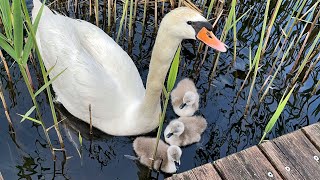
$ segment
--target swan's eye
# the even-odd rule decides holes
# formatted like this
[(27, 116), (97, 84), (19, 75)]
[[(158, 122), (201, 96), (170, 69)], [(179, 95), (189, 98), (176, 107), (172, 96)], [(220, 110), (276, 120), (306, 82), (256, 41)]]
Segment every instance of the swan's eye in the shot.
[(193, 23), (191, 21), (187, 21), (187, 24), (190, 25)]

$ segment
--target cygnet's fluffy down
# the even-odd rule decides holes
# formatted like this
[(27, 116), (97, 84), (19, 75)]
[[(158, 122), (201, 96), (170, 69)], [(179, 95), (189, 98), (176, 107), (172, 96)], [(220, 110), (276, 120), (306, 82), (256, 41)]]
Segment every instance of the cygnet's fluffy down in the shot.
[(200, 141), (201, 139), (201, 135), (205, 130), (207, 126), (207, 122), (206, 119), (200, 116), (194, 116), (192, 117), (181, 117), (177, 119), (171, 121), (164, 131), (165, 141), (171, 145), (184, 146), (192, 144)]
[[(177, 170), (179, 164), (180, 166), (180, 159), (182, 154), (182, 150), (178, 146), (172, 145), (170, 146), (165, 143), (161, 140), (160, 140), (158, 145), (157, 154), (155, 158), (154, 163), (153, 169), (157, 170), (161, 169), (163, 172), (168, 173), (175, 173)], [(151, 167), (153, 154), (155, 145), (156, 143), (156, 138), (144, 137), (139, 137), (135, 139), (133, 143), (133, 147), (135, 152), (139, 158), (140, 163), (146, 166)]]
[(191, 79), (187, 78), (185, 78), (178, 83), (175, 89), (172, 90), (171, 95), (171, 100), (174, 111), (176, 114), (182, 117), (191, 116), (198, 110), (199, 106), (199, 95), (196, 88), (194, 83)]

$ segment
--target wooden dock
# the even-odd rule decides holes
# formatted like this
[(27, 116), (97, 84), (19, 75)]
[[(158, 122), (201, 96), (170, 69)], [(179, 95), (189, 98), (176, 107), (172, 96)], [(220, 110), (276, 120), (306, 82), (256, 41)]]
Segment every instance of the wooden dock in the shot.
[(244, 150), (215, 161), (216, 162), (206, 164), (180, 174), (176, 174), (166, 180), (180, 180), (184, 179), (193, 180), (209, 180), (232, 179), (237, 180), (242, 179), (251, 180), (255, 179), (259, 180), (264, 179), (277, 179), (299, 180), (303, 179), (320, 180), (320, 123), (316, 123), (316, 124), (305, 127), (301, 129), (253, 147)]

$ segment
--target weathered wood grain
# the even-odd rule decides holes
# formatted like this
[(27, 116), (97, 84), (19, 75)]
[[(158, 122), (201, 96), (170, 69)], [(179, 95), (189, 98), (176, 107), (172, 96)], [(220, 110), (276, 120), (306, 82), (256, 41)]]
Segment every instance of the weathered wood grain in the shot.
[(273, 165), (286, 179), (304, 179), (297, 169), (296, 170), (295, 165), (290, 162), (290, 161), (282, 152), (272, 141), (269, 141), (259, 145), (261, 149), (266, 155)]
[(219, 175), (216, 171), (211, 163), (209, 163), (198, 167), (180, 174), (176, 174), (166, 180), (168, 180), (206, 180), (221, 180), (220, 176)]
[[(279, 170), (279, 172), (289, 179), (320, 179), (320, 162), (315, 160), (314, 156), (320, 157), (320, 153), (312, 143), (308, 139), (301, 130), (297, 130), (297, 131), (275, 139), (265, 145), (260, 145), (264, 149), (263, 151), (267, 153), (274, 166)], [(271, 145), (276, 152), (269, 152)], [(288, 165), (291, 170), (289, 172), (285, 170), (286, 165), (287, 167)]]
[(318, 150), (320, 150), (320, 123), (318, 123), (302, 128), (302, 130), (313, 144), (317, 147)]
[(180, 174), (174, 175), (167, 180), (207, 180), (233, 179), (237, 180), (242, 179), (282, 179), (282, 178), (290, 180), (301, 179), (316, 180), (320, 179), (320, 123), (317, 123), (291, 133), (280, 137), (257, 146), (255, 146), (237, 153), (218, 160), (213, 164), (207, 164), (185, 172)]
[(249, 148), (240, 152), (226, 157), (215, 162), (214, 165), (219, 172), (223, 179), (234, 180), (244, 179), (248, 179), (252, 180), (255, 179), (259, 180), (264, 179), (282, 179), (276, 170), (272, 166), (268, 160), (258, 148), (257, 145), (253, 147)]

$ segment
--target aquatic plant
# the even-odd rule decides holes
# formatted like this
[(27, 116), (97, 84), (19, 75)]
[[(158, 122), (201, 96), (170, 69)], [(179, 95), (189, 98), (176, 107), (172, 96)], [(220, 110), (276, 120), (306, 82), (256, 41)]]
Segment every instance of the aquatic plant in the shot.
[[(21, 73), (28, 90), (30, 96), (34, 105), (23, 115), (19, 114), (22, 118), (21, 122), (27, 119), (41, 126), (54, 158), (55, 160), (55, 150), (64, 150), (64, 145), (63, 140), (59, 129), (58, 122), (52, 98), (51, 92), (49, 86), (58, 76), (55, 77), (48, 81), (48, 74), (45, 70), (39, 51), (35, 37), (35, 33), (37, 29), (43, 9), (43, 5), (41, 8), (36, 18), (35, 16), (34, 24), (31, 23), (31, 20), (27, 9), (25, 0), (13, 0), (10, 5), (10, 1), (0, 1), (0, 9), (1, 13), (0, 16), (5, 28), (5, 34), (0, 34), (0, 45), (18, 64)], [(56, 132), (58, 136), (61, 147), (58, 149), (53, 147), (49, 136), (48, 131), (42, 117), (39, 105), (36, 99), (39, 94), (45, 90), (46, 89), (54, 123)], [(42, 86), (36, 91), (33, 88), (31, 79), (30, 75), (27, 70), (29, 55), (32, 51), (33, 47), (37, 53), (42, 74), (44, 81), (44, 85)], [(27, 32), (27, 39), (25, 43), (23, 42), (24, 37), (23, 33), (25, 29)], [(34, 110), (36, 110), (37, 118), (30, 117)], [(26, 22), (26, 28), (24, 28), (24, 22)]]
[(165, 87), (163, 87), (163, 94), (165, 99), (164, 102), (162, 112), (159, 118), (159, 125), (157, 133), (157, 141), (154, 149), (153, 158), (154, 160), (156, 155), (159, 141), (162, 133), (163, 125), (165, 118), (167, 107), (170, 98), (170, 94), (173, 88), (176, 81), (177, 76), (179, 68), (180, 60), (181, 45), (180, 45), (177, 50), (175, 54), (174, 58), (171, 65), (167, 81), (167, 85), (165, 89)]

